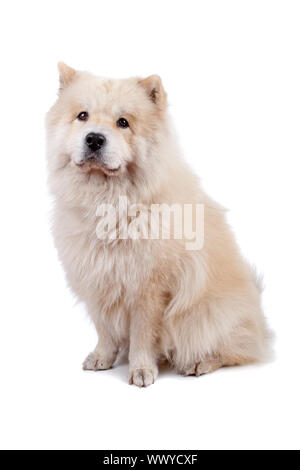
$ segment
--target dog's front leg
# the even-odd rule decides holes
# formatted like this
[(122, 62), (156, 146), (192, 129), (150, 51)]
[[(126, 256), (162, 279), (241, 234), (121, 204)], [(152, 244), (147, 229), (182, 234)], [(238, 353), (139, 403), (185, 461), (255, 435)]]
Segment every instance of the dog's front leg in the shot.
[(83, 364), (83, 370), (105, 370), (110, 368), (113, 364), (116, 359), (118, 351), (118, 345), (112, 333), (110, 324), (106, 316), (102, 314), (100, 309), (94, 308), (89, 307), (89, 313), (92, 318), (96, 328), (98, 336), (98, 343), (95, 349), (88, 355)]
[(146, 289), (135, 308), (131, 313), (130, 320), (130, 336), (129, 359), (129, 383), (134, 384), (140, 387), (144, 387), (153, 384), (158, 374), (157, 359), (157, 336), (159, 324), (159, 319), (160, 307), (159, 302), (155, 299), (155, 295), (151, 289)]

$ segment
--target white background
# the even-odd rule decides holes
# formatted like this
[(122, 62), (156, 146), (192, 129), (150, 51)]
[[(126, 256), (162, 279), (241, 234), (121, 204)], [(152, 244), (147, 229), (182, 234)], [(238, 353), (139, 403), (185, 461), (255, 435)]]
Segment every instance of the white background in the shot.
[[(0, 423), (0, 444), (2, 448), (135, 449), (226, 449), (299, 448), (299, 371), (300, 349), (299, 255), (300, 61), (300, 4), (296, 1), (257, 0), (215, 1), (185, 0), (27, 1), (2, 2), (0, 14), (1, 74), (1, 153), (0, 157), (1, 227)], [(230, 210), (229, 217), (245, 254), (265, 275), (264, 305), (269, 322), (276, 333), (276, 361), (266, 365), (227, 369), (199, 378), (184, 378), (167, 371), (161, 373), (155, 385), (145, 390), (127, 385), (127, 363), (106, 372), (82, 372), (81, 362), (95, 345), (96, 335), (83, 309), (67, 289), (49, 231), (50, 198), (47, 191), (45, 158), (44, 115), (55, 99), (58, 85), (57, 60), (63, 60), (75, 67), (114, 77), (160, 73), (168, 93), (170, 106), (187, 159), (201, 177), (206, 190)]]

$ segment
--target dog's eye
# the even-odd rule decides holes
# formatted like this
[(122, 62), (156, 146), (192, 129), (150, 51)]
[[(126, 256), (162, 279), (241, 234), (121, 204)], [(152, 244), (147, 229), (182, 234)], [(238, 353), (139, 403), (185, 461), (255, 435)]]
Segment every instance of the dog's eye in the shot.
[(86, 111), (79, 113), (77, 117), (78, 120), (85, 121), (88, 119), (88, 112), (84, 112)]
[(116, 123), (118, 127), (122, 128), (126, 128), (130, 126), (129, 125), (128, 121), (124, 118), (120, 118), (117, 122), (118, 123)]

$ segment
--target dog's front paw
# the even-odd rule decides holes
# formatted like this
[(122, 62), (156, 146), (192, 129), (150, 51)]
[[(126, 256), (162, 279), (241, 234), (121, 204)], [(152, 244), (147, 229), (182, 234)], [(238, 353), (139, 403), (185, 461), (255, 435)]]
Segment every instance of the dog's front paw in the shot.
[(96, 371), (101, 370), (105, 370), (111, 368), (116, 358), (116, 354), (110, 357), (106, 357), (102, 354), (101, 354), (96, 351), (92, 351), (87, 357), (83, 363), (83, 369), (86, 370), (92, 370)]
[(130, 373), (129, 378), (129, 382), (130, 384), (134, 384), (140, 387), (146, 387), (154, 383), (158, 373), (156, 368), (134, 368)]

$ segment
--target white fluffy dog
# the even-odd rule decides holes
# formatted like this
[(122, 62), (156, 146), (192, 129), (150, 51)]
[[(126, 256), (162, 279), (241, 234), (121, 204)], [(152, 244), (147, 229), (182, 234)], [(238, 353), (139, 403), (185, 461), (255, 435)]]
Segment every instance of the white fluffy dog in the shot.
[[(60, 89), (58, 99), (47, 115), (47, 133), (50, 188), (55, 198), (53, 229), (56, 245), (71, 288), (85, 304), (97, 330), (99, 341), (93, 352), (89, 354), (83, 368), (97, 370), (111, 368), (119, 350), (125, 346), (129, 348), (129, 381), (139, 386), (146, 386), (153, 383), (158, 373), (158, 361), (164, 357), (181, 374), (198, 376), (225, 366), (240, 365), (265, 359), (268, 348), (268, 334), (260, 302), (260, 289), (254, 273), (241, 255), (232, 233), (225, 219), (224, 210), (203, 192), (196, 177), (182, 159), (168, 119), (166, 94), (159, 77), (155, 75), (144, 79), (134, 78), (119, 80), (100, 78), (85, 72), (79, 72), (60, 62)], [(165, 227), (159, 218), (159, 224), (165, 236), (119, 236), (134, 222), (142, 235), (148, 232), (151, 209), (159, 204), (174, 208), (193, 207), (189, 214), (184, 216), (194, 234), (196, 207), (204, 207), (204, 243), (194, 249), (186, 248), (190, 238), (185, 233), (180, 237), (174, 236), (176, 227)], [(125, 198), (129, 205), (138, 205), (139, 209), (130, 214), (118, 206)], [(103, 206), (107, 216), (101, 218)], [(109, 214), (108, 207), (117, 209)]]

